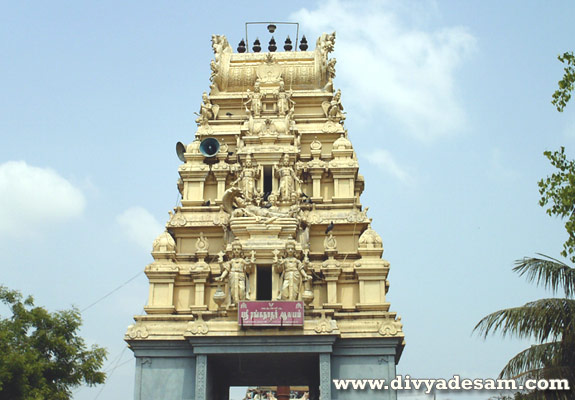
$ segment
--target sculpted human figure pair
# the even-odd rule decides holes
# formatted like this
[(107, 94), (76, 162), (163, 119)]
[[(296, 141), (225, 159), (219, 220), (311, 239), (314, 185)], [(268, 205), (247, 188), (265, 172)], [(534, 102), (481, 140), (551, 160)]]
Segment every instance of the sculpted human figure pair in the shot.
[[(221, 282), (228, 277), (228, 284), (231, 301), (230, 305), (237, 305), (239, 301), (245, 300), (250, 298), (249, 282), (249, 275), (253, 270), (256, 260), (254, 251), (251, 252), (251, 258), (245, 258), (243, 254), (243, 249), (241, 243), (236, 239), (232, 244), (231, 258), (226, 263), (224, 260), (224, 252), (220, 252), (218, 262), (223, 271), (221, 275), (214, 280), (217, 282)], [(302, 281), (309, 281), (313, 278), (306, 273), (305, 269), (309, 264), (309, 260), (306, 255), (303, 262), (296, 257), (297, 255), (295, 241), (289, 239), (285, 247), (284, 257), (278, 258), (280, 251), (276, 249), (273, 254), (274, 254), (273, 266), (276, 272), (280, 274), (281, 284), (278, 300), (297, 300), (299, 296)]]
[[(296, 183), (300, 184), (303, 182), (297, 176), (290, 162), (289, 154), (284, 154), (280, 160), (280, 163), (274, 166), (275, 172), (279, 179), (278, 197), (281, 202), (292, 202), (298, 199), (298, 195), (296, 188)], [(251, 155), (247, 155), (237, 179), (230, 186), (239, 188), (247, 204), (253, 203), (254, 198), (257, 196), (257, 187), (256, 182), (258, 179), (259, 171), (256, 165), (253, 163)], [(238, 208), (245, 208), (245, 205), (242, 205)]]

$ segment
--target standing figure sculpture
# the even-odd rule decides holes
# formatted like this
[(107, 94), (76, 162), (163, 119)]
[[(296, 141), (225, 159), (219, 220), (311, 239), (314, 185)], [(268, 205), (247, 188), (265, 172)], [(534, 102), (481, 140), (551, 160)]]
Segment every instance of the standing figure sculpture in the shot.
[(289, 154), (284, 154), (280, 162), (279, 166), (276, 166), (279, 176), (279, 200), (287, 202), (298, 198), (297, 193), (295, 186), (295, 182), (302, 183), (302, 182), (296, 175), (293, 168), (290, 165)]
[(231, 301), (230, 305), (232, 306), (237, 305), (239, 301), (249, 299), (250, 295), (249, 286), (249, 275), (253, 269), (255, 262), (255, 253), (253, 250), (251, 254), (251, 259), (244, 258), (241, 243), (236, 239), (232, 244), (232, 251), (231, 258), (228, 262), (224, 262), (223, 257), (224, 253), (220, 251), (218, 262), (223, 269), (223, 273), (219, 277), (215, 279), (217, 282), (221, 282), (228, 276), (228, 284)]
[(251, 156), (252, 155), (248, 154), (244, 163), (241, 171), (238, 178), (233, 182), (231, 186), (234, 186), (238, 183), (240, 183), (239, 187), (242, 191), (245, 198), (249, 203), (253, 202), (254, 198), (256, 194), (256, 181), (258, 177), (258, 172), (257, 165), (253, 165)]
[(289, 240), (286, 244), (284, 257), (280, 260), (278, 257), (279, 252), (276, 248), (274, 252), (274, 257), (273, 264), (276, 272), (281, 273), (281, 286), (278, 299), (283, 300), (297, 300), (300, 292), (301, 280), (308, 281), (312, 278), (306, 273), (305, 268), (309, 262), (307, 259), (303, 262), (296, 258), (296, 245), (294, 240)]
[[(258, 117), (261, 115), (262, 105), (262, 94), (260, 90), (260, 86), (257, 81), (254, 86), (254, 92), (250, 92), (249, 88), (247, 91), (248, 100), (243, 104), (246, 106), (246, 110), (253, 116)], [(249, 109), (248, 107), (249, 104)]]
[(283, 80), (281, 80), (277, 95), (277, 101), (278, 111), (280, 116), (285, 116), (289, 111), (296, 103), (291, 99), (292, 95), (292, 91), (286, 92), (285, 87)]

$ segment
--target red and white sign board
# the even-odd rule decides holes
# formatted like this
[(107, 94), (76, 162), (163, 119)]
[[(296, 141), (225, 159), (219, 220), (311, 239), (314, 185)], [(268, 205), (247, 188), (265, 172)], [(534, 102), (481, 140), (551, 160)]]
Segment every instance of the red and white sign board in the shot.
[(304, 320), (304, 303), (301, 301), (239, 301), (238, 322), (240, 326), (303, 326)]

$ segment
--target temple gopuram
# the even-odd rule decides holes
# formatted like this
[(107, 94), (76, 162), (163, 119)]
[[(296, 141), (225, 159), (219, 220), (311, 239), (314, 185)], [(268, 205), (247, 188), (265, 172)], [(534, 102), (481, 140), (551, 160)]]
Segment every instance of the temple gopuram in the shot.
[(390, 263), (382, 258), (382, 238), (372, 229), (367, 210), (360, 202), (365, 183), (344, 121), (346, 117), (340, 91), (334, 88), (336, 58), (329, 58), (335, 43), (335, 33), (320, 35), (311, 51), (304, 36), (293, 50), (289, 37), (280, 52), (273, 41), (263, 52), (258, 39), (250, 52), (242, 39), (235, 53), (225, 36), (212, 35), (214, 58), (211, 62), (210, 90), (203, 93), (194, 137), (186, 144), (178, 143), (180, 205), (170, 212), (165, 231), (153, 241), (153, 262), (144, 268), (149, 281), (149, 296), (144, 315), (135, 316), (124, 337), (136, 358), (135, 400), (228, 400), (230, 386), (277, 386), (277, 400), (289, 399), (289, 387), (308, 387), (310, 400), (397, 398), (393, 390), (336, 390), (333, 379), (393, 379), (404, 344), (401, 320), (386, 301)]

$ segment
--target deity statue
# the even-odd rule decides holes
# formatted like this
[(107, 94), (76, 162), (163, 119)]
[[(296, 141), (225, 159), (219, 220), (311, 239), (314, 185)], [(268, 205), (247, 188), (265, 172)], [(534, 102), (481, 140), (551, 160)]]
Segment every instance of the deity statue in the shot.
[(295, 182), (302, 183), (302, 182), (296, 175), (293, 168), (290, 165), (289, 154), (284, 154), (280, 162), (279, 166), (275, 166), (276, 169), (279, 176), (279, 201), (289, 201), (297, 199), (297, 195), (295, 186)]
[(212, 105), (211, 101), (208, 96), (208, 95), (205, 91), (202, 96), (202, 103), (200, 108), (200, 112), (195, 114), (199, 116), (198, 117), (195, 122), (202, 126), (207, 125), (209, 120), (213, 120), (217, 115), (218, 110), (219, 112), (219, 105)]
[(255, 252), (252, 250), (250, 259), (244, 258), (242, 246), (239, 240), (235, 240), (232, 244), (231, 259), (225, 263), (223, 259), (224, 251), (220, 252), (218, 262), (223, 270), (223, 272), (219, 277), (215, 279), (218, 282), (222, 282), (227, 276), (231, 301), (230, 305), (236, 305), (241, 300), (249, 299), (250, 295), (249, 284), (249, 276), (255, 264)]
[(215, 56), (215, 62), (218, 67), (221, 60), (221, 57), (224, 52), (231, 52), (232, 50), (230, 45), (225, 35), (212, 35), (212, 46)]
[[(248, 113), (258, 118), (261, 114), (262, 106), (262, 94), (260, 88), (259, 82), (256, 82), (254, 86), (254, 92), (251, 92), (248, 88), (247, 92), (248, 100), (244, 104)], [(249, 104), (249, 109), (248, 107)]]
[(333, 79), (334, 79), (336, 75), (335, 66), (337, 61), (336, 58), (332, 58), (328, 60), (328, 61), (325, 65), (325, 67), (327, 75), (327, 82), (324, 88), (324, 90), (332, 91), (333, 89)]
[(241, 171), (238, 178), (233, 182), (231, 186), (234, 186), (238, 183), (240, 183), (240, 187), (246, 200), (251, 203), (253, 200), (257, 190), (256, 187), (256, 181), (258, 178), (258, 171), (257, 166), (253, 165), (251, 156), (252, 155), (248, 154), (244, 163)]
[(335, 40), (335, 32), (330, 34), (324, 33), (317, 39), (316, 44), (316, 49), (320, 52), (321, 56), (327, 60), (328, 54), (334, 50)]
[(214, 82), (217, 75), (219, 71), (219, 69), (215, 61), (213, 59), (210, 63), (210, 65), (211, 73), (209, 78), (210, 82)]
[(300, 292), (300, 287), (303, 279), (305, 281), (309, 281), (313, 278), (306, 273), (305, 268), (310, 263), (306, 256), (303, 262), (296, 258), (296, 245), (294, 240), (288, 240), (285, 246), (285, 253), (281, 260), (277, 258), (280, 252), (276, 249), (274, 252), (274, 257), (273, 264), (275, 271), (281, 274), (281, 286), (279, 298), (281, 300), (297, 300)]
[(341, 121), (345, 120), (345, 114), (343, 111), (343, 107), (341, 103), (341, 90), (339, 89), (334, 95), (330, 103), (324, 103), (325, 105), (326, 115), (330, 121), (337, 123), (341, 122)]
[(295, 126), (296, 124), (294, 120), (294, 116), (295, 108), (291, 107), (286, 114), (284, 119), (284, 123), (286, 128), (286, 133), (295, 130)]
[(336, 74), (335, 67), (337, 61), (336, 58), (332, 58), (328, 61), (327, 66), (328, 79), (330, 82), (335, 78)]
[(243, 217), (251, 217), (255, 218), (257, 222), (262, 222), (266, 224), (272, 223), (279, 218), (297, 218), (301, 210), (300, 206), (296, 204), (292, 205), (286, 212), (281, 210), (270, 202), (272, 195), (268, 196), (268, 204), (262, 207), (247, 203), (240, 189), (233, 187), (224, 192), (222, 203), (222, 207), (232, 218)]
[(292, 90), (286, 92), (285, 87), (283, 80), (281, 80), (277, 95), (277, 104), (280, 117), (281, 116), (285, 116), (289, 111), (296, 103), (291, 99), (293, 92)]

